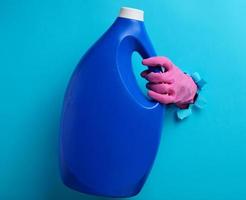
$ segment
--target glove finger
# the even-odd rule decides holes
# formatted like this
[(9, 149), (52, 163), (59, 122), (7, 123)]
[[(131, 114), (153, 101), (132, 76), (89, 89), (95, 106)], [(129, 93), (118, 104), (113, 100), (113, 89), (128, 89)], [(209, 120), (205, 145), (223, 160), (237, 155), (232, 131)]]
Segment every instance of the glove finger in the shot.
[(147, 83), (146, 86), (147, 88), (160, 94), (172, 94), (172, 87), (170, 85), (162, 83), (160, 84), (151, 83)]
[(173, 68), (173, 64), (172, 63), (168, 58), (164, 57), (160, 57), (156, 56), (157, 57), (153, 57), (145, 59), (142, 62), (142, 64), (146, 66), (153, 67), (159, 67), (161, 66), (165, 68), (167, 72), (168, 71), (171, 70)]
[(142, 71), (140, 75), (144, 78), (150, 73), (150, 70), (146, 70)]
[(150, 72), (150, 73), (145, 76), (145, 77), (149, 82), (156, 83), (162, 83), (163, 81), (163, 76), (162, 78), (163, 73), (159, 72)]
[(175, 81), (171, 78), (170, 77), (168, 72), (163, 73), (161, 72), (151, 72), (145, 75), (147, 76), (143, 77), (146, 78), (149, 82), (156, 83), (164, 83), (162, 82), (169, 84), (171, 84)]
[(165, 94), (167, 95), (157, 93), (151, 90), (149, 90), (148, 93), (149, 96), (153, 99), (161, 103), (165, 104), (174, 103), (174, 97), (171, 95)]
[(174, 78), (171, 78), (169, 73), (168, 72), (164, 72), (162, 76), (163, 78), (163, 83), (165, 84), (169, 84), (169, 85), (174, 83), (175, 82)]

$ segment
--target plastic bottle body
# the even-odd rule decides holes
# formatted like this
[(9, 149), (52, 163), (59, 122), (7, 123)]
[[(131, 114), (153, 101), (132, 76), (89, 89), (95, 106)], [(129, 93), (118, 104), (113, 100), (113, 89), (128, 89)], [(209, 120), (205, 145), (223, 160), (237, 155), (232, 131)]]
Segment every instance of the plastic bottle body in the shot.
[(165, 107), (146, 98), (139, 89), (132, 71), (131, 58), (133, 52), (137, 50), (143, 58), (154, 56), (155, 53), (146, 33), (143, 22), (118, 17), (114, 23), (104, 35), (92, 46), (80, 61), (71, 79), (65, 96), (61, 123), (60, 156), (62, 178), (65, 184), (70, 187), (81, 192), (104, 196), (119, 197), (133, 196), (139, 192), (143, 185), (149, 173), (155, 158), (159, 144)]

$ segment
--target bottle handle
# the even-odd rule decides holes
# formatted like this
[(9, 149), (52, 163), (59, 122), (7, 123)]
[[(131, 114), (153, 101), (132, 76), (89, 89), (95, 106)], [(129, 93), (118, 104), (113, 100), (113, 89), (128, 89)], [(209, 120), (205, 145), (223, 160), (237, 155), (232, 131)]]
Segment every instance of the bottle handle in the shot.
[[(144, 29), (144, 33), (143, 31), (142, 37), (140, 37), (139, 41), (139, 45), (137, 45), (137, 49), (136, 51), (140, 54), (143, 59), (149, 58), (157, 55), (150, 41), (150, 40), (147, 35), (146, 31)], [(163, 68), (160, 66), (156, 66), (158, 67), (148, 67), (149, 70), (153, 72), (163, 72)]]
[[(158, 103), (152, 100), (144, 95), (138, 85), (136, 81), (135, 76), (133, 72), (132, 59), (132, 55), (134, 52), (138, 52), (144, 60), (144, 58), (146, 58), (151, 57), (156, 55), (154, 50), (150, 42), (148, 46), (148, 42), (144, 45), (146, 46), (141, 45), (144, 44), (133, 36), (126, 36), (126, 37), (122, 39), (119, 46), (118, 45), (117, 56), (117, 62), (118, 70), (120, 74), (121, 82), (122, 80), (123, 84), (127, 90), (126, 91), (140, 104), (145, 107), (151, 108), (156, 107)], [(154, 67), (149, 67), (150, 70), (154, 70), (159, 72), (162, 68)]]

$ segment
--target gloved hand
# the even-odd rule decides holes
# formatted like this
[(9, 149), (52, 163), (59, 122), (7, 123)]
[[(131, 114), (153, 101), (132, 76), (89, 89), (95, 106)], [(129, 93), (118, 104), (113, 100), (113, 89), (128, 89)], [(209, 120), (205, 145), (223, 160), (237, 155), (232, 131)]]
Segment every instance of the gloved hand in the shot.
[(165, 57), (151, 57), (142, 61), (142, 64), (151, 67), (161, 67), (166, 70), (163, 72), (152, 72), (149, 70), (145, 70), (140, 75), (149, 81), (146, 86), (149, 90), (148, 91), (148, 95), (153, 99), (161, 103), (166, 104), (175, 103), (178, 107), (182, 108), (186, 108), (189, 104), (189, 103), (193, 103), (197, 90), (197, 86), (196, 85), (191, 77), (184, 73), (167, 58)]

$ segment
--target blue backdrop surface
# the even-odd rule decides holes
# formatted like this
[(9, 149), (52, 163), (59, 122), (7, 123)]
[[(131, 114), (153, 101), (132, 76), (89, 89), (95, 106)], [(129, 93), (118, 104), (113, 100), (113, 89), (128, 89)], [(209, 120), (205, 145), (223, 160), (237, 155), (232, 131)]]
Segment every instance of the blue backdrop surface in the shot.
[[(158, 0), (148, 1), (114, 1), (110, 0), (98, 1), (38, 0), (34, 1), (1, 0), (0, 5), (0, 187), (0, 199), (7, 200), (25, 199), (36, 200), (70, 199), (77, 200), (101, 200), (106, 198), (94, 197), (78, 193), (67, 188), (62, 184), (59, 176), (58, 153), (58, 133), (60, 112), (65, 89), (72, 72), (81, 57), (92, 44), (112, 24), (121, 6), (127, 6), (139, 8), (145, 10), (145, 24), (154, 46), (159, 55), (165, 55), (171, 58), (178, 66), (188, 72), (198, 71), (209, 83), (204, 91), (204, 95), (208, 102), (206, 109), (194, 112), (190, 118), (182, 122), (175, 121), (173, 108), (168, 108), (163, 131), (163, 135), (156, 161), (150, 176), (141, 193), (132, 199), (141, 200), (157, 199), (176, 200), (209, 200), (213, 199), (234, 200), (246, 199), (246, 121), (245, 117), (246, 87), (246, 36), (246, 0), (217, 0), (199, 1), (193, 0), (181, 1), (177, 0), (167, 1)], [(140, 64), (139, 58), (134, 59), (135, 67), (134, 71), (138, 74), (143, 68)], [(138, 77), (138, 81), (143, 90), (145, 82)]]

